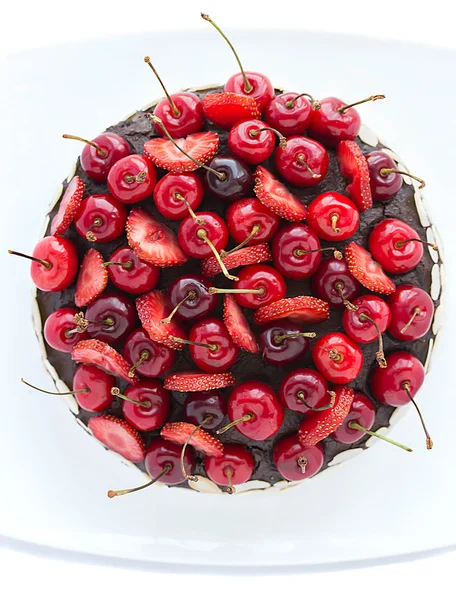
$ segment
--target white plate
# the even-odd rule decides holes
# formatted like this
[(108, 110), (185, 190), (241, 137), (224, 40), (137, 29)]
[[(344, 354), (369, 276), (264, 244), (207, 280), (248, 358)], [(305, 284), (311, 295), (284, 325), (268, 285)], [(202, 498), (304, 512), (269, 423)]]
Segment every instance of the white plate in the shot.
[[(417, 449), (411, 456), (380, 442), (367, 452), (293, 490), (267, 495), (261, 492), (233, 497), (159, 489), (111, 501), (106, 498), (106, 489), (141, 484), (141, 476), (101, 449), (73, 420), (64, 403), (23, 388), (19, 381), (21, 375), (43, 387), (52, 385), (42, 367), (30, 320), (30, 282), (28, 264), (5, 254), (7, 246), (31, 252), (55, 188), (69, 170), (81, 148), (60, 138), (62, 131), (90, 137), (161, 94), (142, 58), (150, 53), (171, 90), (225, 80), (236, 67), (223, 42), (210, 31), (149, 34), (72, 44), (14, 56), (6, 64), (7, 105), (2, 107), (2, 199), (3, 205), (1, 325), (1, 393), (0, 452), (1, 460), (0, 531), (4, 536), (45, 546), (105, 556), (172, 564), (261, 566), (272, 565), (328, 565), (348, 561), (385, 558), (446, 547), (456, 543), (454, 457), (454, 381), (456, 317), (449, 311), (435, 351), (432, 368), (419, 398), (435, 443), (435, 450), (427, 453), (417, 418), (411, 410), (394, 430), (394, 436)], [(333, 95), (352, 100), (374, 93), (386, 93), (387, 100), (362, 108), (363, 120), (382, 135), (428, 183), (427, 196), (431, 212), (449, 246), (454, 239), (456, 216), (453, 143), (456, 138), (454, 110), (456, 95), (454, 76), (455, 53), (444, 50), (361, 38), (291, 31), (243, 31), (233, 32), (233, 39), (247, 67), (268, 74), (276, 85), (321, 96)], [(454, 250), (446, 247), (447, 307), (454, 296), (455, 267)]]

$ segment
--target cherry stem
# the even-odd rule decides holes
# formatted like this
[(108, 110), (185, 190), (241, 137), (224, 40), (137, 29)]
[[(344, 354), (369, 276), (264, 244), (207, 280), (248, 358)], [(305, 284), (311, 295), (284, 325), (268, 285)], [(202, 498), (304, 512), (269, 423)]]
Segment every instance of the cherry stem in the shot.
[(129, 184), (135, 183), (135, 182), (140, 184), (145, 182), (147, 175), (145, 171), (141, 171), (136, 175), (126, 174), (124, 177), (125, 182)]
[(231, 42), (228, 38), (215, 22), (205, 13), (201, 13), (201, 17), (212, 25), (226, 41), (231, 49), (235, 57), (240, 69), (242, 76), (244, 80), (244, 92), (248, 94), (252, 92), (253, 87), (248, 80), (238, 55), (234, 47)]
[(100, 217), (96, 217), (93, 222), (91, 226), (88, 229), (86, 233), (86, 239), (91, 242), (96, 242), (97, 238), (95, 234), (94, 234), (92, 230), (94, 227), (98, 227), (102, 225), (103, 221)]
[(420, 410), (410, 391), (410, 385), (407, 381), (402, 383), (401, 387), (405, 390), (410, 400), (413, 404), (415, 408), (418, 413), (423, 429), (426, 436), (426, 446), (429, 451), (433, 448), (433, 442), (430, 436), (424, 421), (424, 419)]
[(8, 253), (12, 255), (18, 256), (24, 258), (34, 261), (40, 264), (45, 268), (48, 269), (52, 266), (50, 262), (45, 260), (44, 260), (31, 256), (18, 252), (10, 250), (8, 250)]
[(238, 281), (239, 278), (230, 274), (227, 269), (220, 255), (217, 250), (208, 237), (206, 231), (203, 229), (199, 229), (197, 232), (197, 236), (201, 239), (205, 241), (208, 245), (213, 253), (224, 275), (229, 279), (233, 281)]
[(400, 249), (407, 244), (411, 242), (416, 242), (425, 245), (438, 252), (439, 250), (438, 246), (436, 244), (421, 240), (422, 239), (416, 238), (410, 238), (412, 239), (404, 240), (400, 240), (395, 243), (395, 247), (396, 249)]
[(301, 153), (297, 155), (296, 160), (298, 163), (303, 165), (309, 173), (314, 179), (321, 178), (321, 174), (317, 174), (307, 165), (305, 154)]
[(351, 302), (344, 298), (343, 291), (345, 289), (343, 284), (341, 282), (337, 282), (339, 283), (336, 283), (335, 288), (343, 302), (344, 306), (348, 309), (354, 311), (358, 310), (358, 307), (351, 303)]
[(225, 491), (230, 495), (234, 494), (236, 492), (236, 488), (233, 485), (232, 481), (233, 471), (231, 467), (226, 467), (223, 472), (227, 478), (228, 482), (228, 486), (226, 486)]
[(408, 452), (413, 452), (413, 450), (406, 446), (391, 439), (381, 435), (376, 432), (367, 429), (360, 425), (355, 421), (351, 421), (347, 424), (349, 428), (364, 432), (365, 433), (387, 442), (404, 450)]
[(192, 290), (190, 290), (187, 294), (174, 308), (167, 318), (161, 320), (161, 324), (169, 324), (176, 313), (179, 309), (186, 301), (195, 299), (196, 295), (196, 293)]
[(334, 349), (331, 349), (329, 352), (329, 357), (330, 359), (336, 361), (334, 362), (340, 363), (343, 361), (344, 357), (341, 353)]
[(67, 134), (63, 134), (61, 138), (68, 139), (79, 141), (89, 145), (97, 150), (98, 155), (102, 158), (104, 158), (108, 155), (108, 151), (107, 150), (102, 148), (96, 144), (92, 141), (87, 140), (81, 137)]
[(160, 86), (161, 86), (170, 105), (173, 113), (175, 117), (180, 117), (181, 115), (180, 111), (177, 108), (174, 102), (168, 92), (161, 78), (152, 63), (149, 56), (145, 56), (144, 61), (151, 69), (159, 82)]
[(292, 99), (290, 100), (285, 103), (285, 107), (290, 109), (294, 107), (295, 102), (300, 98), (303, 97), (307, 97), (310, 101), (312, 105), (312, 106), (315, 110), (319, 110), (321, 107), (320, 103), (311, 95), (307, 93), (302, 93), (297, 95)]
[(283, 149), (285, 149), (287, 145), (287, 141), (285, 137), (276, 129), (271, 127), (263, 127), (265, 128), (260, 128), (255, 130), (251, 130), (249, 133), (250, 138), (251, 137), (256, 137), (260, 132), (265, 131), (270, 131), (274, 133), (278, 138), (279, 142), (279, 146)]
[(192, 475), (188, 475), (186, 471), (184, 459), (185, 457), (185, 452), (188, 445), (195, 433), (199, 430), (205, 425), (212, 420), (213, 416), (211, 415), (207, 415), (200, 425), (196, 426), (192, 433), (188, 437), (185, 442), (182, 448), (180, 458), (180, 465), (182, 474), (186, 479), (194, 482), (198, 482), (198, 477)]
[(182, 201), (185, 205), (190, 215), (193, 219), (198, 225), (204, 225), (205, 223), (204, 219), (198, 218), (188, 202), (180, 193), (176, 192), (175, 191), (174, 196), (177, 200), (178, 200)]
[(231, 422), (222, 428), (216, 431), (216, 434), (219, 435), (224, 433), (233, 427), (240, 423), (246, 422), (254, 418), (254, 416), (252, 413), (248, 413), (243, 416)]
[(208, 288), (208, 293), (212, 295), (213, 294), (247, 294), (264, 295), (266, 291), (264, 287), (260, 287), (255, 289), (225, 289), (213, 287)]
[(247, 245), (255, 236), (261, 229), (261, 227), (259, 224), (255, 224), (252, 228), (252, 230), (250, 234), (244, 239), (244, 241), (239, 244), (235, 247), (228, 251), (221, 250), (220, 255), (223, 258), (228, 255), (236, 251), (241, 249)]
[(147, 350), (143, 350), (140, 355), (140, 357), (138, 361), (129, 369), (128, 373), (128, 377), (133, 378), (136, 370), (142, 363), (150, 358), (150, 352)]
[(86, 393), (90, 393), (90, 388), (83, 388), (79, 390), (70, 391), (66, 392), (53, 392), (42, 389), (28, 382), (22, 378), (21, 377), (21, 382), (33, 389), (46, 394), (51, 395), (59, 396), (68, 395), (74, 395)]
[(329, 247), (325, 248), (321, 248), (317, 249), (309, 250), (296, 249), (293, 254), (298, 257), (313, 253), (319, 253), (327, 251), (332, 251), (334, 256), (337, 260), (342, 260), (343, 258), (343, 254), (337, 248), (333, 247)]
[(333, 213), (330, 217), (332, 230), (337, 234), (341, 233), (340, 232), (340, 228), (337, 227), (337, 225), (339, 218), (339, 214), (335, 213)]
[(172, 465), (170, 463), (166, 463), (163, 469), (159, 475), (155, 478), (143, 485), (136, 487), (128, 489), (118, 490), (109, 490), (106, 495), (110, 498), (115, 498), (113, 497), (122, 496), (134, 492), (142, 490), (152, 485), (158, 481), (168, 473), (172, 469)]
[(415, 307), (415, 308), (411, 317), (407, 323), (400, 331), (403, 335), (412, 324), (416, 317), (416, 316), (420, 315), (422, 311), (421, 310), (419, 307)]
[(313, 338), (317, 337), (315, 332), (298, 332), (296, 333), (291, 333), (287, 334), (277, 335), (274, 338), (274, 342), (277, 344), (281, 344), (285, 339), (289, 339), (301, 337), (308, 338)]
[(359, 314), (359, 320), (362, 322), (368, 322), (372, 324), (375, 328), (377, 333), (378, 341), (378, 350), (376, 353), (376, 359), (378, 364), (380, 368), (387, 368), (387, 362), (385, 358), (384, 351), (382, 333), (377, 323), (370, 317), (364, 313)]
[(170, 338), (173, 342), (184, 344), (207, 348), (212, 352), (214, 352), (218, 350), (218, 345), (216, 344), (210, 344), (195, 342), (181, 338), (177, 337), (171, 335)]
[(327, 410), (333, 408), (335, 401), (336, 397), (336, 393), (332, 391), (327, 391), (331, 399), (329, 403), (321, 407), (313, 407), (309, 405), (306, 401), (304, 392), (301, 391), (296, 394), (301, 403), (309, 409), (317, 412)]
[(420, 184), (419, 189), (423, 189), (426, 185), (426, 182), (422, 179), (408, 172), (392, 168), (383, 168), (380, 170), (380, 174), (382, 177), (386, 177), (391, 173), (395, 173), (403, 175), (411, 178), (419, 182)]
[(308, 461), (306, 458), (301, 456), (302, 457), (298, 457), (297, 462), (298, 465), (301, 469), (302, 474), (305, 474)]
[(372, 101), (380, 100), (385, 98), (385, 95), (381, 94), (377, 94), (379, 95), (373, 95), (361, 100), (348, 105), (342, 106), (336, 110), (342, 114), (348, 109), (361, 104)]
[(121, 393), (120, 389), (117, 387), (112, 387), (110, 391), (112, 395), (124, 400), (145, 408), (151, 408), (151, 403), (149, 400), (145, 401), (141, 401), (133, 399)]
[(111, 261), (107, 261), (102, 264), (103, 267), (114, 266), (120, 266), (124, 267), (127, 270), (131, 270), (133, 267), (133, 262), (131, 261), (123, 262)]
[(76, 330), (70, 330), (65, 332), (65, 337), (71, 337), (75, 333), (81, 333), (85, 332), (90, 324), (95, 325), (99, 325), (107, 327), (111, 327), (114, 323), (114, 319), (112, 317), (108, 317), (102, 321), (95, 321), (86, 319), (83, 312), (75, 313), (73, 320), (76, 326)]

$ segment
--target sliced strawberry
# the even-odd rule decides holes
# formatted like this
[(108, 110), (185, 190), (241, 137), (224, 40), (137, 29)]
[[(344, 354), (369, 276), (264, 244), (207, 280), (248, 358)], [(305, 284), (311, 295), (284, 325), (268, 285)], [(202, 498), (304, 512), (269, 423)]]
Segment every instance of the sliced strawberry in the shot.
[[(226, 255), (222, 260), (228, 270), (230, 270), (238, 267), (272, 261), (272, 256), (268, 244), (258, 244), (258, 245), (246, 247)], [(219, 264), (215, 257), (211, 257), (202, 261), (202, 271), (205, 276), (212, 277), (222, 272)]]
[(285, 298), (274, 302), (257, 310), (254, 315), (255, 323), (259, 325), (268, 322), (280, 319), (289, 319), (301, 323), (316, 323), (321, 322), (329, 318), (329, 304), (321, 299), (309, 296), (299, 296), (292, 298)]
[(223, 456), (224, 450), (223, 443), (202, 429), (198, 429), (195, 425), (185, 422), (167, 423), (161, 430), (160, 435), (167, 440), (182, 445), (189, 439), (188, 443), (192, 445), (197, 450), (209, 456), (214, 456), (219, 457)]
[(109, 449), (119, 454), (125, 459), (136, 463), (142, 461), (145, 456), (145, 444), (138, 432), (123, 420), (111, 415), (101, 415), (89, 419), (88, 425), (94, 436)]
[(363, 286), (372, 291), (381, 294), (389, 295), (395, 291), (396, 287), (392, 280), (387, 276), (380, 265), (375, 261), (367, 250), (355, 242), (351, 242), (346, 248), (344, 252), (345, 256), (350, 272)]
[(203, 110), (207, 119), (222, 128), (229, 129), (234, 125), (240, 121), (259, 118), (261, 114), (257, 104), (253, 97), (231, 92), (222, 92), (224, 93), (208, 94), (202, 99)]
[(245, 316), (237, 303), (232, 296), (226, 293), (224, 301), (224, 321), (230, 335), (233, 340), (239, 347), (248, 352), (255, 353), (259, 352), (258, 344)]
[(137, 376), (130, 377), (129, 372), (132, 366), (117, 351), (106, 343), (95, 339), (90, 339), (81, 341), (73, 347), (72, 354), (72, 360), (81, 363), (94, 365), (130, 383), (140, 381)]
[(165, 224), (155, 219), (152, 215), (142, 208), (134, 208), (130, 213), (127, 220), (126, 229), (128, 243), (138, 257), (142, 260), (158, 267), (180, 266), (189, 259), (181, 248), (175, 235)]
[(361, 213), (372, 207), (372, 203), (373, 205), (370, 183), (369, 171), (367, 161), (356, 142), (352, 141), (341, 141), (337, 147), (337, 156), (340, 172), (342, 176), (350, 180), (350, 182), (346, 189), (348, 194), (356, 204)]
[[(201, 166), (184, 155), (168, 138), (158, 137), (145, 142), (144, 147), (145, 154), (156, 166), (175, 173), (189, 172), (197, 170)], [(218, 134), (212, 131), (193, 133), (185, 138), (180, 138), (175, 140), (177, 145), (194, 159), (203, 164), (209, 161), (217, 152), (219, 144), (219, 138)]]
[(166, 295), (162, 292), (158, 290), (154, 290), (136, 299), (136, 306), (140, 321), (143, 327), (147, 332), (152, 340), (156, 342), (177, 350), (182, 350), (183, 346), (182, 342), (176, 342), (173, 338), (182, 338), (186, 339), (186, 333), (178, 320), (174, 317), (170, 323), (162, 323), (162, 320), (166, 319), (173, 309)]
[(187, 392), (208, 391), (232, 386), (235, 382), (234, 376), (230, 372), (226, 372), (211, 374), (195, 371), (184, 371), (172, 374), (166, 377), (163, 385), (167, 390), (183, 392)]
[(68, 185), (62, 198), (59, 205), (59, 210), (52, 220), (51, 229), (51, 235), (63, 235), (67, 230), (71, 224), (81, 203), (84, 190), (84, 183), (78, 176), (74, 176)]
[(288, 190), (286, 186), (275, 178), (272, 173), (262, 166), (258, 166), (255, 175), (255, 182), (254, 192), (259, 200), (270, 210), (286, 220), (294, 222), (299, 222), (304, 220), (307, 215), (307, 208), (301, 201)]
[(107, 269), (104, 265), (104, 259), (100, 252), (92, 248), (87, 251), (84, 257), (81, 265), (76, 284), (75, 297), (75, 302), (76, 306), (81, 307), (86, 306), (101, 294), (106, 288), (108, 281), (108, 273)]
[(343, 422), (349, 413), (354, 397), (354, 392), (351, 388), (344, 386), (339, 386), (334, 390), (335, 394), (334, 403), (332, 407), (320, 412), (313, 412), (301, 422), (298, 431), (298, 438), (302, 445), (307, 446), (314, 446), (319, 442), (327, 437), (337, 429)]

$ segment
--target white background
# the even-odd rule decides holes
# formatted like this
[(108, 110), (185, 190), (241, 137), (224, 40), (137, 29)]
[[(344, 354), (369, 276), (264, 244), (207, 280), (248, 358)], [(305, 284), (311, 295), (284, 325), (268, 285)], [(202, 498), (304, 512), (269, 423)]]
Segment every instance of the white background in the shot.
[[(4, 3), (0, 22), (0, 56), (61, 42), (158, 29), (177, 29), (205, 27), (198, 14), (201, 10), (208, 13), (222, 26), (299, 28), (360, 34), (456, 48), (454, 21), (449, 1), (411, 2), (404, 0), (316, 0), (305, 2), (301, 0), (249, 1), (179, 0), (134, 2), (85, 0), (74, 2), (43, 0)], [(358, 597), (398, 599), (442, 598), (444, 583), (449, 582), (456, 562), (456, 554), (439, 555), (412, 563), (380, 566), (335, 573), (295, 574), (244, 577), (234, 578), (225, 574), (162, 573), (113, 569), (108, 563), (95, 565), (62, 562), (57, 556), (36, 557), (14, 550), (0, 548), (0, 597), (16, 599), (39, 593), (51, 598), (63, 596), (73, 598), (131, 598), (138, 595), (192, 598), (208, 598), (281, 597), (289, 594), (295, 597), (324, 599), (332, 594), (339, 599)], [(451, 99), (439, 98), (439, 92), (435, 89), (437, 109), (452, 111)], [(318, 56), (302, 57), (302, 70), (308, 60), (317, 61)], [(191, 57), (182, 56), (182, 68)], [(450, 588), (445, 595), (450, 598), (455, 592)], [(394, 69), (394, 64), (385, 64), (385, 69)], [(2, 481), (1, 487), (15, 483)]]

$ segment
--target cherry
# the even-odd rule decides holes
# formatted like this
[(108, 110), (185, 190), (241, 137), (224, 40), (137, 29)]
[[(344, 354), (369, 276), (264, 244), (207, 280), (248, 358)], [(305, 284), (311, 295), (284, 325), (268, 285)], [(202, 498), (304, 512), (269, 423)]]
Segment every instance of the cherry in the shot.
[(376, 415), (374, 406), (370, 399), (360, 392), (355, 391), (354, 398), (349, 413), (344, 421), (330, 436), (340, 443), (349, 444), (355, 443), (365, 436), (365, 432), (361, 430), (351, 427), (350, 423), (355, 422), (369, 431), (374, 424)]
[(224, 398), (220, 391), (216, 390), (196, 392), (188, 394), (184, 404), (184, 408), (185, 420), (190, 423), (197, 426), (201, 425), (204, 430), (211, 430), (220, 426), (226, 414), (226, 403)]
[(157, 285), (160, 275), (160, 269), (152, 264), (141, 261), (131, 248), (127, 246), (118, 248), (110, 257), (108, 261), (104, 264), (108, 269), (109, 276), (114, 285), (125, 292), (133, 294), (142, 294), (151, 290)]
[(434, 313), (434, 304), (428, 293), (424, 290), (416, 286), (405, 284), (398, 287), (395, 292), (388, 297), (388, 304), (391, 311), (391, 321), (388, 327), (389, 333), (398, 339), (402, 340), (411, 341), (416, 340), (422, 337), (428, 332), (432, 322)]
[[(233, 202), (227, 209), (225, 216), (229, 232), (235, 241), (242, 247), (265, 242), (269, 240), (274, 236), (280, 225), (280, 217), (267, 208), (256, 198), (244, 198)], [(235, 249), (240, 249), (239, 246)]]
[(218, 154), (206, 165), (218, 174), (205, 169), (204, 178), (204, 182), (208, 192), (218, 198), (224, 200), (234, 200), (242, 198), (246, 196), (252, 191), (253, 185), (253, 177), (247, 165), (242, 161), (230, 155), (222, 154)]
[(360, 221), (360, 216), (356, 206), (349, 198), (337, 192), (326, 192), (314, 198), (308, 206), (308, 210), (307, 223), (315, 232), (322, 239), (334, 242), (348, 239), (357, 231)]
[(126, 204), (134, 204), (152, 195), (156, 182), (157, 177), (155, 166), (143, 155), (133, 154), (117, 161), (109, 171), (107, 182), (110, 193), (118, 200)]
[(88, 338), (87, 332), (83, 330), (79, 332), (75, 322), (75, 316), (79, 314), (78, 310), (74, 308), (63, 308), (55, 311), (48, 316), (45, 322), (43, 331), (46, 342), (53, 348), (61, 352), (71, 353), (74, 345), (83, 340)]
[(132, 150), (130, 144), (123, 137), (111, 132), (105, 132), (95, 138), (91, 141), (75, 136), (67, 134), (63, 134), (62, 138), (80, 141), (86, 144), (81, 154), (80, 159), (81, 166), (89, 177), (95, 181), (104, 182), (107, 180), (108, 174), (112, 166), (119, 160), (131, 154)]
[(212, 245), (218, 253), (225, 247), (228, 241), (228, 230), (226, 224), (220, 216), (211, 212), (201, 212), (197, 214), (197, 222), (191, 215), (183, 220), (178, 231), (178, 238), (181, 248), (190, 256), (201, 259), (210, 257), (213, 253)]
[(265, 161), (271, 156), (275, 149), (275, 139), (278, 135), (279, 142), (282, 147), (286, 147), (286, 140), (280, 132), (268, 126), (268, 124), (258, 119), (252, 119), (235, 124), (231, 129), (228, 136), (228, 147), (235, 156), (249, 164), (256, 165)]
[(85, 314), (85, 318), (88, 322), (87, 332), (91, 338), (95, 337), (99, 340), (106, 343), (111, 344), (121, 341), (132, 331), (136, 323), (137, 315), (135, 307), (132, 301), (122, 294), (116, 292), (112, 293), (105, 293), (101, 295), (88, 306)]
[(31, 276), (34, 283), (38, 289), (47, 292), (54, 292), (61, 291), (69, 286), (75, 278), (78, 270), (78, 259), (76, 247), (69, 239), (58, 236), (48, 236), (41, 239), (35, 247), (32, 256), (10, 250), (7, 253), (32, 260), (31, 269)]
[(275, 322), (261, 331), (258, 337), (258, 341), (261, 354), (264, 360), (270, 364), (277, 365), (286, 365), (291, 364), (306, 354), (310, 347), (310, 343), (309, 338), (315, 337), (316, 333), (304, 332), (299, 325), (285, 320), (280, 320)]
[(168, 347), (154, 342), (143, 328), (138, 328), (130, 333), (124, 344), (123, 355), (125, 359), (129, 364), (133, 365), (129, 373), (133, 376), (135, 373), (144, 377), (152, 378), (162, 376), (171, 368), (174, 363), (175, 357), (175, 351)]
[(323, 145), (312, 139), (300, 136), (294, 136), (287, 139), (285, 149), (281, 146), (278, 147), (275, 154), (275, 163), (278, 171), (286, 180), (298, 186), (302, 186), (306, 187), (315, 185), (321, 182), (327, 174), (329, 163), (328, 153)]
[(362, 368), (364, 360), (363, 354), (359, 346), (352, 341), (348, 336), (342, 333), (333, 332), (320, 337), (316, 342), (312, 350), (312, 354), (313, 360), (317, 368), (327, 380), (337, 384), (345, 384), (350, 382), (357, 378)]
[(413, 178), (420, 182), (420, 189), (424, 187), (425, 183), (422, 179), (403, 171), (398, 170), (397, 166), (391, 157), (382, 151), (374, 151), (366, 155), (369, 172), (370, 183), (372, 198), (377, 201), (385, 201), (395, 196), (402, 186), (403, 180), (401, 175), (405, 175)]
[(81, 203), (74, 221), (75, 227), (79, 235), (91, 242), (106, 242), (113, 241), (123, 233), (125, 226), (127, 215), (125, 206), (108, 194), (96, 194), (87, 197)]
[(359, 295), (361, 288), (360, 283), (351, 275), (346, 261), (332, 258), (322, 260), (312, 279), (312, 284), (318, 297), (328, 302), (333, 308), (342, 308), (346, 302), (352, 300)]
[(287, 408), (296, 412), (304, 414), (316, 409), (320, 410), (328, 408), (328, 403), (330, 399), (328, 392), (328, 386), (326, 381), (320, 373), (312, 369), (305, 368), (295, 370), (285, 377), (282, 381), (279, 394), (282, 404)]
[(234, 343), (225, 325), (222, 320), (214, 318), (208, 318), (200, 321), (192, 327), (189, 334), (190, 350), (191, 357), (197, 366), (205, 372), (214, 373), (225, 371), (234, 363), (239, 354), (239, 349)]
[(284, 479), (292, 481), (299, 481), (311, 477), (320, 471), (323, 465), (324, 459), (324, 453), (321, 444), (313, 446), (303, 446), (296, 435), (292, 435), (281, 440), (275, 445), (273, 452), (273, 460), (277, 469)]
[(268, 124), (276, 129), (286, 137), (303, 134), (310, 122), (313, 110), (312, 105), (307, 94), (297, 94), (293, 92), (288, 92), (277, 95), (273, 98), (265, 109), (265, 119)]
[(184, 275), (174, 280), (169, 289), (169, 295), (171, 302), (174, 307), (173, 313), (184, 319), (192, 320), (205, 317), (214, 311), (218, 303), (217, 296), (209, 294), (208, 290), (212, 284), (211, 280), (203, 275), (193, 274)]
[(165, 390), (161, 384), (154, 380), (143, 380), (126, 388), (124, 395), (120, 392), (119, 388), (112, 388), (111, 393), (122, 400), (122, 410), (126, 421), (135, 428), (141, 431), (150, 431), (162, 427), (166, 421), (170, 410), (170, 404), (169, 393)]
[(199, 176), (194, 173), (186, 173), (180, 174), (168, 173), (159, 180), (154, 190), (154, 201), (157, 208), (160, 213), (167, 218), (173, 220), (179, 220), (186, 217), (199, 207), (203, 199), (204, 193), (203, 185)]
[(219, 457), (209, 456), (205, 458), (204, 465), (208, 477), (216, 484), (222, 486), (226, 486), (226, 493), (233, 494), (236, 490), (234, 486), (242, 484), (248, 481), (252, 475), (255, 467), (255, 462), (251, 452), (241, 445), (233, 444), (225, 444), (223, 456)]

